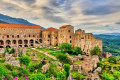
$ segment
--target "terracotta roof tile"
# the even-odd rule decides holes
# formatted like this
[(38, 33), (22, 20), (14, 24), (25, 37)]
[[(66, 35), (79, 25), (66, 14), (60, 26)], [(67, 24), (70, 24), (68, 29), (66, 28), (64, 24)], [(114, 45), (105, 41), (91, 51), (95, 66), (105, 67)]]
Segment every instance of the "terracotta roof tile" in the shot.
[(72, 26), (70, 25), (64, 25), (59, 28), (64, 28), (68, 26)]
[(0, 27), (8, 27), (21, 28), (41, 28), (42, 30), (42, 27), (38, 25), (29, 25), (17, 24), (8, 24), (0, 23)]
[(50, 27), (52, 28), (48, 28), (42, 31), (59, 31), (59, 29), (54, 28)]

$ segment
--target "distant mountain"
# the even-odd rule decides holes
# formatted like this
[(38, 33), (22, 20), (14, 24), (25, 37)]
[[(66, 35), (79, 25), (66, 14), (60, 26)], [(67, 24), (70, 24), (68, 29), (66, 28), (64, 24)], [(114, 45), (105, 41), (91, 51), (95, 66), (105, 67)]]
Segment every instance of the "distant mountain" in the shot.
[(111, 35), (116, 36), (120, 36), (120, 33), (115, 32), (113, 33), (109, 33), (97, 34), (98, 35)]
[[(19, 24), (32, 25), (37, 25), (35, 24), (31, 23), (24, 19), (20, 18), (15, 18), (2, 14), (0, 14), (0, 23), (4, 23), (15, 24)], [(45, 29), (44, 26), (43, 29)]]
[(28, 21), (21, 18), (14, 18), (6, 15), (0, 14), (0, 20), (11, 24), (24, 24), (31, 25), (35, 25), (35, 24), (28, 22)]
[(6, 23), (8, 22), (1, 21), (0, 19), (0, 23)]

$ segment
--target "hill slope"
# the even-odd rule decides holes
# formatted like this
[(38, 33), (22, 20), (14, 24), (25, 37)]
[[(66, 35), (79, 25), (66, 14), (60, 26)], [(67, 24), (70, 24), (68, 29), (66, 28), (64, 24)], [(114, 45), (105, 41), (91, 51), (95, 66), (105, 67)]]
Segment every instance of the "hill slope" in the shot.
[(97, 38), (99, 38), (103, 40), (103, 49), (105, 52), (109, 52), (116, 56), (120, 56), (120, 46), (119, 48), (120, 44), (120, 36), (112, 35), (101, 34), (99, 35), (93, 35)]

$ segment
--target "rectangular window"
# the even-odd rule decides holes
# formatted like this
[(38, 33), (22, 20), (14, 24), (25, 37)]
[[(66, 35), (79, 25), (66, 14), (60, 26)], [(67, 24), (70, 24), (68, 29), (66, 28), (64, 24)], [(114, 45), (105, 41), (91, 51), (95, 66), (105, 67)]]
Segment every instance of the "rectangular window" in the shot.
[(14, 35), (12, 35), (12, 38), (14, 38)]
[(9, 35), (7, 35), (7, 38), (9, 38)]

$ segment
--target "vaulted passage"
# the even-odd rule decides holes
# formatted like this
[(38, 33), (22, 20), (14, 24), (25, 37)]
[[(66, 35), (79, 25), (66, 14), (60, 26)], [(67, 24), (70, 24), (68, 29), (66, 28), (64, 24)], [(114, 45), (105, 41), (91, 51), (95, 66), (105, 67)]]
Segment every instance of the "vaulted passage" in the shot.
[(9, 45), (7, 46), (6, 45), (6, 49), (8, 47), (11, 48)]
[(16, 44), (16, 40), (13, 40), (13, 44)]
[(0, 45), (4, 45), (4, 43), (1, 39), (0, 41)]
[(22, 47), (22, 45), (17, 46), (20, 47)]
[(3, 48), (3, 46), (0, 46), (0, 48)]
[(24, 45), (24, 47), (28, 47), (28, 45)]
[(22, 44), (22, 40), (20, 40), (19, 39), (18, 44)]
[(28, 44), (28, 40), (24, 40), (24, 44)]
[(10, 40), (6, 40), (6, 45), (10, 45), (11, 43), (11, 41)]
[(34, 42), (35, 41), (31, 39), (30, 42), (30, 44), (33, 44)]

